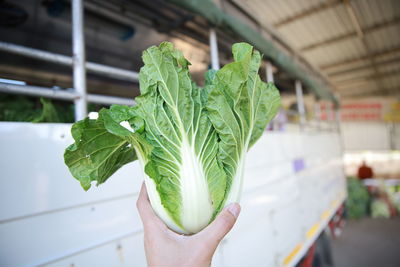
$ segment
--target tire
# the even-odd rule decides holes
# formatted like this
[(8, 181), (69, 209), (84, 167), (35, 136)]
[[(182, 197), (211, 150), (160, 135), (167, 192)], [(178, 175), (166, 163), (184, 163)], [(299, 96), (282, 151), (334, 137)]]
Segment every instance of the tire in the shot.
[(316, 242), (316, 246), (314, 258), (312, 266), (315, 267), (332, 267), (333, 265), (332, 255), (330, 241), (329, 237), (324, 233), (326, 232), (322, 232), (322, 233), (319, 237)]

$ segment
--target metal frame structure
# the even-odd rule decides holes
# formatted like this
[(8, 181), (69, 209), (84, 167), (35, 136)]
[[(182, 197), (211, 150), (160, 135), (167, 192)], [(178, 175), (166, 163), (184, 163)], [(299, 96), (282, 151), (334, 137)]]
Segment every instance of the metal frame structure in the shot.
[[(130, 81), (138, 81), (138, 73), (92, 62), (86, 62), (85, 53), (84, 24), (84, 8), (82, 0), (72, 0), (72, 38), (73, 56), (71, 57), (59, 54), (0, 41), (0, 50), (11, 53), (41, 60), (67, 66), (72, 66), (73, 70), (73, 88), (65, 90), (56, 89), (37, 86), (9, 84), (0, 82), (0, 92), (16, 94), (21, 94), (33, 96), (40, 96), (55, 99), (73, 101), (75, 105), (75, 120), (81, 120), (87, 116), (87, 102), (106, 104), (113, 104), (134, 105), (135, 101), (128, 98), (116, 97), (94, 94), (88, 94), (86, 84), (86, 71), (101, 74), (112, 78)], [(213, 69), (219, 70), (220, 66), (219, 62), (217, 37), (215, 29), (211, 28), (209, 37), (211, 64)]]
[(211, 61), (211, 68), (215, 70), (219, 70), (220, 68), (218, 50), (218, 45), (216, 32), (214, 28), (212, 28), (210, 29), (209, 38), (210, 51)]
[(300, 128), (303, 129), (305, 125), (306, 121), (305, 112), (305, 108), (303, 94), (302, 85), (300, 81), (298, 80), (295, 81), (295, 86), (297, 103), (297, 107), (299, 115)]
[[(299, 127), (300, 131), (304, 131), (308, 128), (316, 128), (318, 131), (323, 130), (321, 119), (321, 113), (320, 104), (319, 100), (316, 104), (314, 117), (316, 121), (316, 125), (314, 126), (307, 122), (305, 105), (304, 101), (303, 90), (303, 86), (301, 80), (295, 80), (295, 84), (294, 84), (296, 96), (297, 107), (297, 111), (283, 111), (284, 113), (299, 116)], [(217, 70), (220, 68), (218, 52), (218, 41), (216, 32), (214, 28), (211, 28), (209, 32), (210, 57), (211, 61), (211, 68)], [(273, 66), (270, 61), (266, 61), (265, 67), (266, 81), (269, 82), (274, 82)], [(327, 130), (340, 130), (339, 124), (340, 122), (339, 118), (336, 115), (335, 120), (338, 127), (331, 127), (334, 125), (329, 125)], [(332, 110), (328, 110), (329, 114), (327, 120), (328, 124), (330, 124), (330, 120), (333, 121), (332, 116)]]
[[(73, 56), (71, 57), (59, 54), (0, 41), (0, 50), (11, 53), (62, 65), (72, 66), (73, 70), (73, 88), (65, 90), (56, 89), (37, 86), (9, 84), (0, 82), (0, 92), (15, 94), (21, 94), (33, 96), (40, 96), (55, 99), (73, 101), (75, 105), (75, 120), (81, 120), (87, 116), (87, 102), (106, 104), (112, 104), (135, 105), (134, 99), (93, 94), (87, 94), (86, 77), (86, 71), (103, 75), (112, 78), (130, 81), (138, 81), (138, 73), (133, 71), (126, 70), (91, 62), (86, 62), (85, 51), (84, 26), (84, 6), (82, 0), (72, 0), (72, 38)], [(211, 28), (209, 37), (211, 64), (213, 69), (217, 70), (220, 68), (218, 52), (218, 43), (215, 29)]]
[(267, 82), (274, 82), (273, 72), (272, 65), (268, 60), (266, 63), (266, 78)]
[(317, 123), (317, 128), (320, 129), (321, 127), (321, 105), (319, 101), (317, 101), (314, 105), (314, 112)]
[[(4, 42), (0, 41), (0, 50), (11, 53), (45, 61), (61, 65), (69, 66), (73, 66), (73, 61), (72, 57), (67, 56), (37, 49), (31, 48), (9, 43)], [(91, 73), (95, 73), (103, 75), (110, 78), (123, 80), (130, 81), (138, 81), (138, 73), (133, 71), (126, 70), (92, 62), (85, 62), (86, 71)]]
[[(294, 46), (294, 51), (298, 54), (303, 55), (308, 62), (325, 78), (334, 92), (339, 92), (341, 99), (368, 96), (398, 97), (398, 78), (390, 77), (392, 73), (385, 75), (386, 71), (398, 67), (400, 52), (399, 39), (397, 33), (400, 28), (400, 15), (397, 2), (374, 3), (368, 4), (364, 1), (346, 0), (329, 0), (318, 3), (314, 2), (305, 3), (301, 8), (285, 3), (274, 5), (265, 1), (259, 4), (244, 3), (236, 1), (240, 7), (253, 15), (257, 23), (261, 24), (265, 27), (269, 25), (276, 31), (276, 35), (282, 35), (282, 40), (287, 40), (288, 47)], [(353, 85), (353, 81), (341, 81), (340, 79), (352, 77), (364, 79), (370, 78), (372, 73), (374, 77), (363, 84), (359, 84), (350, 88), (346, 85)], [(257, 14), (250, 11), (256, 9), (273, 10), (282, 14), (278, 16), (263, 17), (261, 12)], [(295, 40), (301, 36), (300, 30), (308, 33), (321, 31), (321, 38), (316, 40), (312, 33), (296, 44)], [(373, 92), (365, 89), (368, 82), (368, 88), (374, 88)], [(309, 29), (299, 26), (314, 25)], [(304, 85), (308, 87), (304, 80), (300, 79)], [(318, 19), (326, 23), (317, 23)], [(327, 58), (322, 57), (326, 52)]]
[(84, 13), (82, 0), (72, 0), (72, 29), (73, 51), (73, 86), (79, 97), (74, 99), (75, 109), (75, 120), (81, 120), (85, 118), (87, 114), (87, 99), (86, 76), (86, 70), (85, 66), (86, 58), (85, 48), (84, 29), (84, 18), (83, 13)]
[[(74, 102), (75, 106), (75, 120), (81, 120), (87, 116), (87, 102), (103, 104), (113, 104), (134, 105), (135, 101), (133, 99), (95, 94), (88, 94), (86, 83), (86, 72), (97, 73), (115, 79), (138, 82), (138, 73), (133, 71), (126, 70), (91, 62), (87, 62), (85, 56), (84, 21), (84, 8), (82, 0), (72, 0), (72, 38), (73, 56), (71, 57), (64, 55), (4, 42), (0, 42), (0, 51), (3, 51), (49, 62), (61, 65), (70, 66), (73, 68), (73, 88), (65, 90), (29, 85), (20, 85), (4, 83), (0, 82), (0, 92), (19, 94), (65, 100)], [(209, 33), (210, 59), (212, 69), (218, 70), (220, 66), (218, 51), (218, 43), (217, 34), (215, 28), (210, 28)], [(302, 84), (298, 79), (295, 83), (296, 96), (298, 105), (299, 124), (302, 131), (307, 124), (303, 97)], [(267, 82), (274, 82), (273, 66), (270, 61), (266, 61), (266, 78)]]
[[(81, 100), (80, 95), (76, 90), (72, 89), (63, 90), (37, 86), (22, 85), (18, 85), (5, 83), (0, 82), (0, 92), (15, 94), (22, 94), (24, 95), (44, 97), (55, 99), (74, 101)], [(113, 104), (132, 105), (136, 104), (134, 100), (128, 98), (108, 96), (104, 95), (94, 94), (86, 94), (86, 101), (94, 103), (105, 104)]]
[(135, 105), (134, 99), (94, 94), (87, 94), (86, 81), (86, 71), (101, 74), (109, 77), (131, 81), (138, 81), (138, 73), (100, 64), (90, 62), (86, 62), (85, 53), (84, 26), (84, 12), (82, 0), (72, 0), (72, 37), (73, 55), (72, 57), (17, 45), (3, 42), (0, 42), (0, 50), (37, 59), (62, 65), (72, 66), (73, 70), (73, 89), (63, 90), (36, 86), (22, 85), (17, 85), (5, 83), (0, 83), (0, 92), (29, 95), (34, 96), (40, 96), (57, 99), (73, 101), (75, 105), (75, 120), (81, 120), (87, 116), (87, 102), (106, 104), (112, 104)]

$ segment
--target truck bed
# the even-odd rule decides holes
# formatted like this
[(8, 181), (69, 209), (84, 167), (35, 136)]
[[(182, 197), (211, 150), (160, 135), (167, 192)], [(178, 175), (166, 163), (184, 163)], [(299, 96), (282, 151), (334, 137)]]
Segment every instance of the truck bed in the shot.
[[(0, 171), (0, 266), (7, 266), (146, 266), (143, 244), (142, 225), (136, 210), (135, 201), (143, 179), (138, 163), (132, 163), (118, 171), (104, 186), (94, 187), (85, 193), (78, 182), (73, 179), (63, 161), (63, 151), (72, 141), (70, 134), (70, 124), (41, 124), (0, 122)], [(233, 230), (222, 242), (214, 258), (213, 266), (223, 267), (244, 266), (294, 266), (325, 227), (346, 196), (340, 140), (338, 132), (266, 132), (248, 154), (246, 165), (243, 193), (241, 202), (242, 212)]]

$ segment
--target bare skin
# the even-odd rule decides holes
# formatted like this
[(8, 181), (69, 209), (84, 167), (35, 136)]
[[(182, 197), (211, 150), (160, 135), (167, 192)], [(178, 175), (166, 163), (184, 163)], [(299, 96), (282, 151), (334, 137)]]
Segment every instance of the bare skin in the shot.
[(212, 223), (203, 230), (195, 235), (187, 236), (178, 234), (170, 230), (157, 216), (154, 212), (149, 201), (145, 185), (143, 184), (136, 204), (144, 226), (144, 243), (147, 262), (149, 267), (207, 267), (211, 265), (212, 258), (219, 243), (232, 228), (240, 212), (240, 208), (239, 204), (235, 203), (228, 205), (217, 217)]

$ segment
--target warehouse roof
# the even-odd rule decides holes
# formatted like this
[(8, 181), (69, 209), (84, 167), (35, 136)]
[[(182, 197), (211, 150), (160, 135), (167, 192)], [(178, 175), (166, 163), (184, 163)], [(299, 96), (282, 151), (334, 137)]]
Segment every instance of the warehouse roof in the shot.
[(400, 95), (400, 1), (392, 0), (285, 0), (278, 1), (272, 0), (234, 0), (235, 3), (252, 16), (263, 26), (273, 28), (276, 33), (281, 38), (327, 78), (335, 91), (343, 97), (352, 97), (378, 95)]

